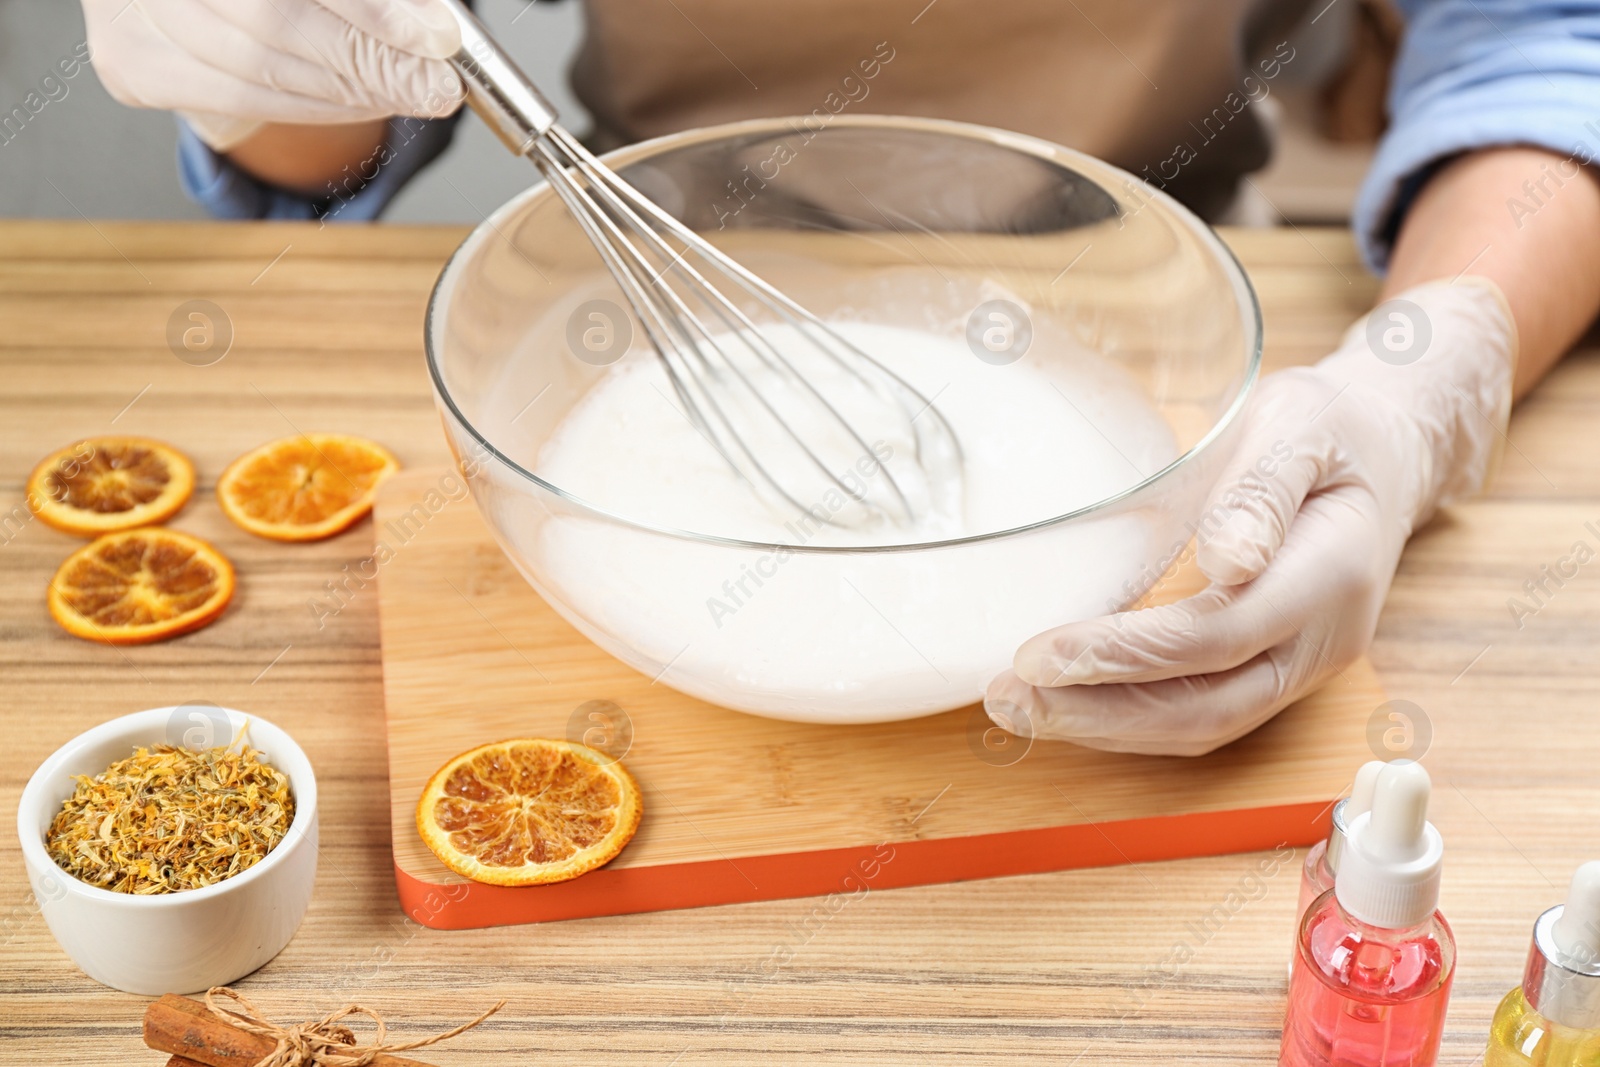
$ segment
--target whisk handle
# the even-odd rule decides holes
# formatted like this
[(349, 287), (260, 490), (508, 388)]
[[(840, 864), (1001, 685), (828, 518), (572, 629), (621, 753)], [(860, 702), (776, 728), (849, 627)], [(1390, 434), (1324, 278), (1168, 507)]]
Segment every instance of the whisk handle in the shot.
[(537, 139), (555, 125), (558, 115), (554, 107), (494, 39), (480, 21), (458, 0), (443, 0), (460, 27), (462, 47), (449, 61), (466, 82), (469, 104), (505, 144), (516, 154), (525, 155)]

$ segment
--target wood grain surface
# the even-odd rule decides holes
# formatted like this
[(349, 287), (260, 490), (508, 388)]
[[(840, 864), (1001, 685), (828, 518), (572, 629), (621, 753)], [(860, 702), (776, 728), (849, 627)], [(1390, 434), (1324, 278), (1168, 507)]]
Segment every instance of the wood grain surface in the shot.
[[(833, 911), (803, 899), (459, 933), (429, 930), (399, 915), (390, 861), (376, 594), (366, 589), (322, 626), (307, 602), (372, 551), (370, 523), (321, 545), (269, 545), (232, 528), (218, 513), (210, 489), (225, 462), (252, 445), (299, 430), (332, 429), (374, 436), (414, 467), (447, 460), (421, 364), (420, 317), (429, 286), (460, 229), (4, 222), (0, 227), (0, 710), (0, 1063), (160, 1063), (138, 1040), (145, 999), (112, 992), (80, 975), (55, 945), (29, 896), (11, 817), (26, 777), (56, 746), (91, 725), (130, 710), (200, 699), (257, 711), (293, 731), (321, 772), (324, 837), (316, 897), (296, 940), (241, 987), (273, 1018), (297, 1021), (356, 999), (383, 1012), (406, 1038), (459, 1023), (504, 995), (507, 1010), (428, 1057), (442, 1064), (539, 1063), (611, 1064), (778, 1063), (1273, 1063), (1276, 1053), (1299, 857), (1262, 853), (870, 892)], [(1450, 511), (1415, 538), (1403, 561), (1371, 654), (1389, 696), (1414, 701), (1432, 730), (1427, 763), (1439, 785), (1433, 814), (1449, 844), (1442, 904), (1460, 939), (1460, 963), (1442, 1062), (1474, 1063), (1496, 1000), (1518, 980), (1534, 914), (1558, 899), (1575, 863), (1600, 854), (1599, 563), (1557, 568), (1600, 514), (1600, 357), (1585, 347), (1517, 411), (1499, 480), (1487, 498)], [(68, 638), (45, 615), (44, 582), (77, 542), (26, 519), (21, 486), (33, 463), (54, 446), (107, 430), (160, 435), (194, 456), (202, 486), (172, 525), (213, 539), (240, 567), (240, 597), (217, 625), (169, 644), (120, 651)], [(1273, 366), (1322, 356), (1375, 293), (1343, 233), (1289, 230), (1227, 234), (1260, 290)], [(232, 349), (209, 367), (180, 361), (167, 344), (169, 318), (188, 300), (212, 300), (232, 322)], [(1517, 621), (1507, 605), (1531, 581), (1544, 581), (1539, 610)]]
[[(1323, 688), (1240, 741), (1195, 760), (1108, 753), (1050, 740), (1026, 743), (997, 730), (978, 705), (929, 718), (853, 726), (779, 722), (720, 708), (671, 689), (670, 665), (652, 678), (604, 653), (557, 614), (518, 574), (450, 467), (424, 467), (399, 473), (382, 486), (374, 518), (387, 550), (374, 568), (380, 603), (394, 853), (403, 911), (432, 927), (465, 927), (786, 897), (823, 896), (879, 888), (1309, 844), (1326, 834), (1329, 809), (1367, 753), (1366, 721), (1384, 698), (1367, 661), (1349, 664)], [(573, 883), (517, 889), (476, 885), (444, 867), (416, 831), (417, 801), (426, 782), (448, 758), (484, 743), (514, 737), (550, 737), (591, 742), (622, 758), (641, 786), (647, 818), (617, 860)], [(1170, 603), (1206, 584), (1193, 563), (1158, 581), (1150, 602)]]

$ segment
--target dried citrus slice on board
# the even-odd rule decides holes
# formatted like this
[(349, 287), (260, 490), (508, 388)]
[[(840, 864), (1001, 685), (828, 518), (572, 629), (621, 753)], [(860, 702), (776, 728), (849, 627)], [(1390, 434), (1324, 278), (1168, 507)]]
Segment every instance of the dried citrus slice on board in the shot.
[(476, 881), (506, 886), (524, 886), (566, 881), (607, 863), (619, 853), (636, 832), (643, 811), (638, 786), (619, 761), (584, 745), (557, 740), (514, 739), (481, 746), (455, 757), (436, 772), (424, 788), (417, 808), (417, 825), (422, 839), (449, 869)]
[(78, 441), (46, 457), (34, 469), (27, 483), (27, 501), (42, 522), (72, 535), (93, 536), (162, 522), (177, 512), (190, 498), (195, 484), (195, 468), (185, 456), (162, 442), (136, 436), (105, 436)]
[(234, 567), (214, 547), (196, 537), (163, 528), (143, 528), (104, 535), (70, 555), (57, 570), (48, 593), (48, 607), (53, 618), (72, 635), (113, 644), (140, 644), (175, 636), (204, 626), (222, 613), (233, 595), (235, 584)]
[(329, 537), (349, 527), (370, 511), (378, 484), (400, 466), (394, 456), (382, 446), (360, 437), (320, 433), (295, 436), (273, 441), (239, 457), (225, 470), (217, 484), (218, 501), (224, 513), (244, 530), (268, 539), (283, 541), (309, 541)]

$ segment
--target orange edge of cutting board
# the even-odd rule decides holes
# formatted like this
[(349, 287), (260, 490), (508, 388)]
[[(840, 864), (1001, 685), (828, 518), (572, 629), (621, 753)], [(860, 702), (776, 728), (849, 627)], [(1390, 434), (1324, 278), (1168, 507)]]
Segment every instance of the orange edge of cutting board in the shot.
[(1322, 802), (1180, 814), (950, 838), (891, 842), (875, 845), (629, 868), (603, 868), (568, 882), (535, 887), (510, 887), (473, 883), (434, 884), (394, 866), (402, 911), (420, 924), (437, 929), (465, 929), (790, 898), (861, 894), (871, 890), (1255, 851), (1311, 844), (1327, 836), (1334, 797)]

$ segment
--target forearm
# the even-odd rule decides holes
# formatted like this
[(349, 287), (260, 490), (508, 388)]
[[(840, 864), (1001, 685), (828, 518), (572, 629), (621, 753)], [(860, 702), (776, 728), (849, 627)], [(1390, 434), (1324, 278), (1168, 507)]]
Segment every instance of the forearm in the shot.
[(1600, 185), (1592, 171), (1542, 149), (1514, 147), (1473, 152), (1448, 163), (1426, 184), (1407, 214), (1397, 239), (1383, 293), (1385, 300), (1415, 285), (1468, 273), (1492, 279), (1505, 294), (1518, 329), (1519, 350), (1514, 392), (1519, 397), (1538, 382), (1593, 321), (1600, 306)]
[(230, 161), (251, 176), (276, 187), (313, 198), (333, 195), (333, 188), (371, 176), (375, 160), (387, 137), (388, 120), (379, 119), (355, 124), (325, 125), (268, 124), (224, 154)]

